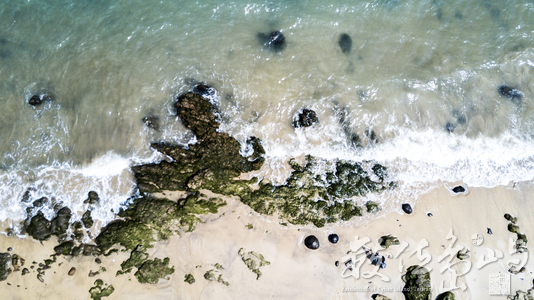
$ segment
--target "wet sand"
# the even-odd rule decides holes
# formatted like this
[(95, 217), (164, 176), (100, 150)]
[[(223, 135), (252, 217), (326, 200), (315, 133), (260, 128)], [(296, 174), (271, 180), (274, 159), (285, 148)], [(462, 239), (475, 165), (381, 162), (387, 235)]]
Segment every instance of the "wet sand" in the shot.
[[(424, 267), (431, 268), (432, 298), (449, 289), (451, 282), (451, 272), (445, 269), (448, 259), (459, 275), (453, 292), (457, 299), (505, 299), (505, 296), (489, 296), (489, 274), (508, 274), (507, 261), (516, 258), (525, 261), (529, 254), (510, 254), (509, 244), (511, 237), (515, 242), (516, 236), (507, 230), (508, 222), (502, 215), (509, 213), (518, 218), (517, 225), (528, 238), (534, 237), (532, 215), (528, 204), (533, 194), (532, 181), (489, 189), (483, 188), (469, 188), (465, 194), (455, 194), (449, 191), (453, 185), (440, 186), (416, 200), (411, 216), (400, 212), (392, 212), (366, 224), (357, 218), (347, 222), (328, 225), (320, 229), (310, 226), (281, 225), (275, 216), (263, 217), (235, 199), (231, 200), (218, 213), (201, 217), (204, 222), (193, 231), (156, 243), (154, 248), (148, 250), (151, 259), (168, 257), (175, 270), (168, 281), (162, 279), (155, 285), (138, 283), (133, 273), (115, 276), (121, 262), (128, 258), (128, 251), (106, 257), (101, 256), (102, 264), (97, 264), (94, 257), (60, 257), (44, 275), (44, 283), (37, 279), (36, 265), (26, 276), (16, 271), (0, 284), (0, 293), (4, 299), (89, 299), (89, 290), (98, 278), (116, 289), (107, 299), (237, 299), (371, 299), (371, 294), (380, 293), (393, 299), (405, 299), (400, 290), (404, 285), (400, 277), (410, 265), (422, 264), (427, 258), (431, 259)], [(15, 253), (25, 259), (25, 266), (29, 269), (33, 261), (40, 262), (49, 257), (57, 243), (54, 238), (42, 244), (28, 238), (0, 235), (0, 251), (5, 252), (8, 247), (13, 247), (11, 254)], [(359, 278), (350, 275), (343, 264), (347, 257), (361, 258), (363, 254), (347, 254), (356, 237), (371, 239), (365, 246), (386, 256), (387, 267), (378, 271), (390, 280), (377, 276), (364, 278), (374, 267), (367, 258), (360, 269)], [(246, 267), (238, 253), (240, 248), (262, 254), (271, 264), (260, 268), (262, 275), (259, 279)], [(511, 276), (511, 293), (519, 289), (526, 290), (532, 286), (534, 264), (529, 259), (526, 264), (526, 273)], [(456, 239), (454, 246), (462, 246), (470, 250), (470, 259), (461, 264), (457, 258), (447, 257), (439, 261), (452, 241), (446, 237), (452, 231)], [(381, 236), (389, 234), (399, 237), (401, 244), (382, 251), (377, 241)], [(203, 273), (214, 268), (217, 263), (224, 267), (215, 271), (217, 277), (220, 273), (229, 286), (204, 279)], [(484, 266), (479, 265), (483, 259), (488, 259), (488, 249), (501, 250), (503, 257)], [(320, 248), (316, 250), (307, 249), (302, 242), (311, 233), (319, 239)], [(339, 241), (336, 245), (328, 242), (327, 237), (331, 232), (339, 235)], [(481, 245), (476, 245), (470, 240), (475, 233), (484, 237)], [(107, 271), (93, 277), (88, 277), (89, 271), (96, 271), (103, 266)], [(184, 283), (185, 274), (192, 274), (196, 280), (193, 284)], [(427, 240), (428, 246), (422, 248), (421, 257), (413, 251)], [(66, 275), (72, 266), (78, 269), (73, 277)], [(407, 247), (401, 254), (397, 255), (404, 242)], [(487, 228), (491, 229), (493, 235), (487, 234)]]

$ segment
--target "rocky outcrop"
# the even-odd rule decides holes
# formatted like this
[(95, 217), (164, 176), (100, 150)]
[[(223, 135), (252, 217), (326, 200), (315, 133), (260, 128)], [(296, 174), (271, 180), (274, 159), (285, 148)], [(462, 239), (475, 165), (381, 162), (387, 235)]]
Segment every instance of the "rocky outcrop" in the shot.
[(134, 274), (140, 283), (147, 283), (154, 284), (158, 283), (159, 279), (168, 279), (168, 276), (175, 272), (174, 267), (168, 267), (169, 261), (169, 257), (162, 259), (156, 258), (153, 260), (148, 260), (144, 262), (135, 274)]
[(6, 280), (11, 273), (12, 272), (11, 268), (9, 268), (11, 264), (11, 255), (8, 253), (0, 253), (0, 281)]
[(415, 265), (408, 268), (406, 273), (402, 278), (405, 283), (405, 285), (402, 292), (407, 300), (431, 300), (431, 288), (430, 273), (426, 268)]

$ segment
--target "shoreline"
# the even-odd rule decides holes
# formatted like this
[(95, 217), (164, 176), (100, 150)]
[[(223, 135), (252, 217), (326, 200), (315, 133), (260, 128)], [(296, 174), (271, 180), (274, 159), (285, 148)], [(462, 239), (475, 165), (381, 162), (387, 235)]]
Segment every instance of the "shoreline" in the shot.
[[(427, 266), (431, 268), (432, 297), (437, 297), (441, 284), (449, 284), (448, 272), (439, 273), (444, 261), (437, 260), (451, 240), (445, 239), (451, 228), (458, 239), (455, 244), (464, 246), (471, 250), (471, 270), (458, 278), (458, 284), (465, 283), (467, 290), (455, 289), (456, 299), (484, 299), (488, 297), (489, 273), (509, 274), (506, 261), (512, 258), (508, 251), (508, 241), (515, 236), (507, 230), (507, 221), (502, 217), (506, 212), (518, 217), (517, 225), (527, 237), (534, 236), (531, 229), (532, 221), (525, 209), (529, 196), (534, 189), (531, 181), (518, 183), (515, 188), (511, 185), (492, 188), (470, 188), (466, 195), (452, 196), (444, 185), (418, 198), (412, 215), (393, 213), (358, 226), (358, 217), (348, 222), (329, 224), (320, 229), (313, 226), (280, 225), (276, 216), (262, 216), (237, 200), (231, 200), (215, 214), (205, 215), (194, 231), (155, 243), (155, 247), (147, 250), (151, 259), (168, 257), (175, 270), (168, 281), (162, 279), (155, 285), (137, 283), (132, 273), (115, 277), (115, 272), (120, 269), (120, 263), (128, 258), (128, 253), (122, 252), (102, 258), (102, 264), (96, 264), (94, 256), (83, 257), (58, 256), (58, 260), (46, 274), (42, 283), (37, 280), (35, 271), (23, 276), (16, 271), (5, 281), (0, 283), (2, 294), (12, 298), (58, 297), (87, 300), (89, 294), (79, 292), (89, 290), (98, 277), (116, 289), (107, 299), (118, 299), (126, 296), (135, 299), (144, 299), (147, 295), (183, 299), (209, 299), (216, 295), (218, 299), (246, 298), (250, 299), (273, 298), (369, 299), (378, 291), (394, 300), (405, 298), (398, 290), (404, 286), (398, 264), (401, 257), (405, 267), (421, 263), (416, 254), (409, 256), (423, 239), (429, 241), (422, 253), (430, 255), (431, 259)], [(351, 248), (350, 244), (356, 236), (370, 238), (369, 246), (377, 246), (377, 238), (390, 233), (410, 246), (397, 258), (387, 258), (388, 267), (379, 271), (391, 279), (388, 283), (377, 277), (365, 279), (361, 276), (372, 269), (366, 260), (359, 279), (349, 276), (343, 279), (341, 260)], [(14, 248), (12, 252), (26, 259), (26, 266), (30, 266), (33, 260), (40, 262), (53, 253), (54, 238), (41, 244), (31, 239), (22, 239), (1, 235), (0, 249)], [(240, 248), (261, 253), (271, 265), (260, 267), (262, 275), (259, 279), (245, 265), (238, 254)], [(525, 291), (532, 286), (534, 264), (530, 260), (526, 265), (527, 273), (511, 276), (511, 294), (520, 289)], [(503, 251), (504, 257), (479, 269), (475, 266), (488, 248)], [(206, 280), (202, 276), (208, 269), (215, 269), (215, 263), (225, 268), (217, 271), (230, 286)], [(303, 244), (304, 237), (310, 234), (317, 235), (321, 248), (309, 251)], [(478, 246), (473, 245), (470, 239), (475, 232), (484, 236), (484, 242)], [(339, 244), (332, 244), (327, 241), (327, 235), (334, 232), (340, 236)], [(108, 270), (94, 277), (88, 277), (89, 271), (96, 271), (102, 265)], [(191, 285), (184, 282), (184, 274), (192, 274), (196, 281)], [(386, 251), (395, 256), (399, 246), (392, 246)], [(73, 277), (66, 275), (73, 265), (77, 270)], [(486, 233), (488, 226), (493, 231), (492, 236)], [(506, 299), (501, 296), (491, 296), (492, 299)], [(366, 291), (349, 292), (352, 288)], [(334, 261), (340, 261), (339, 268), (334, 265)], [(252, 223), (252, 230), (246, 227)], [(433, 216), (426, 216), (429, 211)]]

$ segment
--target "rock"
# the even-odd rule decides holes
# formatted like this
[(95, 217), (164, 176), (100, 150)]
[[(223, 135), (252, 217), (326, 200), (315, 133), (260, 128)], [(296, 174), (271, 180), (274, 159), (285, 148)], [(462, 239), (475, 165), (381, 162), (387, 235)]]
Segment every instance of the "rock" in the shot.
[(433, 217), (433, 214), (429, 212), (428, 214), (427, 212), (427, 216), (432, 217)]
[(70, 255), (74, 246), (74, 243), (71, 241), (66, 241), (55, 247), (54, 248), (55, 253), (61, 255)]
[(29, 104), (33, 106), (38, 106), (42, 104), (43, 102), (39, 96), (38, 95), (34, 95), (29, 99), (28, 104)]
[(512, 232), (513, 233), (517, 233), (519, 232), (519, 228), (518, 226), (511, 223), (509, 224), (508, 225), (508, 231)]
[(490, 235), (492, 235), (492, 230), (489, 228), (487, 228), (487, 233)]
[(457, 186), (455, 187), (451, 190), (455, 193), (463, 193), (465, 192), (465, 188), (461, 186)]
[(334, 244), (336, 244), (338, 242), (339, 238), (337, 234), (330, 234), (328, 237), (328, 241)]
[(383, 236), (379, 238), (378, 242), (382, 247), (387, 249), (388, 248), (392, 245), (399, 245), (400, 243), (397, 237), (390, 235), (386, 235), (388, 236)]
[(369, 140), (371, 144), (375, 144), (378, 143), (378, 138), (376, 134), (373, 129), (367, 128), (364, 132), (364, 133)]
[(306, 247), (312, 250), (315, 250), (319, 248), (319, 242), (317, 238), (313, 235), (312, 235), (305, 237), (304, 243)]
[(341, 34), (338, 41), (338, 45), (339, 45), (341, 49), (344, 54), (349, 54), (351, 51), (352, 44), (352, 40), (350, 36), (348, 34), (344, 33), (342, 34)]
[(294, 128), (304, 127), (308, 127), (311, 126), (319, 121), (319, 120), (315, 112), (315, 111), (305, 108), (294, 118), (294, 119), (292, 124)]
[(184, 282), (186, 282), (190, 284), (192, 284), (196, 281), (195, 280), (192, 274), (186, 274), (185, 277)]
[(449, 291), (444, 293), (443, 293), (437, 296), (436, 300), (455, 300), (455, 297), (453, 293)]
[(82, 254), (85, 256), (97, 256), (101, 254), (101, 250), (100, 249), (97, 245), (83, 244), (82, 244), (83, 250)]
[(91, 215), (91, 211), (89, 210), (88, 210), (83, 214), (82, 219), (82, 221), (85, 228), (89, 228), (93, 226), (94, 222)]
[(267, 35), (263, 33), (258, 33), (257, 37), (260, 42), (261, 43), (268, 48), (277, 52), (282, 51), (285, 47), (286, 46), (285, 39), (284, 35), (279, 31), (274, 31)]
[(29, 273), (31, 272), (26, 268), (25, 268), (23, 269), (21, 274), (24, 275), (28, 274)]
[(69, 270), (68, 274), (69, 276), (73, 276), (76, 272), (76, 268), (74, 267), (73, 267)]
[(51, 225), (50, 229), (52, 234), (59, 236), (60, 235), (65, 234), (69, 226), (69, 222), (72, 214), (71, 215), (71, 210), (67, 207), (62, 207), (57, 213), (56, 217), (51, 221)]
[(47, 197), (43, 197), (33, 202), (33, 207), (42, 207), (48, 200), (48, 198)]
[(458, 250), (456, 257), (461, 260), (466, 260), (470, 258), (470, 254), (469, 256), (470, 251), (467, 249), (459, 251)]
[(103, 263), (102, 262), (101, 259), (97, 257), (96, 259), (95, 257), (95, 262), (99, 264)]
[(407, 300), (431, 300), (431, 286), (430, 273), (426, 268), (415, 265), (408, 268), (406, 273), (402, 278), (405, 283), (405, 285), (402, 292)]
[(522, 93), (518, 90), (505, 85), (503, 85), (498, 88), (498, 91), (501, 95), (506, 97), (510, 99), (514, 102), (520, 102), (520, 101), (522, 97)]
[(12, 251), (14, 249), (12, 247), (8, 247), (7, 250), (8, 251)]
[(114, 292), (114, 288), (113, 285), (104, 285), (104, 283), (101, 279), (97, 279), (94, 283), (94, 286), (89, 290), (90, 296), (92, 299), (99, 300), (104, 297), (107, 297)]
[[(380, 209), (379, 205), (375, 202), (371, 201), (369, 201), (365, 204), (368, 213), (375, 213), (379, 211)], [(376, 172), (375, 173), (376, 175)]]
[(11, 273), (12, 271), (9, 267), (12, 261), (11, 256), (9, 253), (0, 253), (0, 281), (6, 280)]
[(391, 300), (391, 299), (387, 297), (380, 294), (374, 294), (371, 296), (373, 300)]
[(402, 204), (402, 207), (401, 205), (403, 211), (407, 214), (411, 214), (413, 212), (412, 208), (410, 204), (404, 203), (406, 204)]
[(445, 129), (450, 133), (454, 132), (455, 128), (455, 125), (451, 124), (453, 123), (447, 122), (445, 126)]
[(514, 224), (516, 224), (517, 220), (517, 217), (514, 217), (507, 213), (504, 216), (505, 219), (513, 223)]
[(91, 269), (88, 275), (88, 277), (93, 277), (100, 274), (100, 272), (98, 271), (93, 272)]
[(32, 217), (29, 223), (26, 227), (26, 232), (31, 236), (37, 240), (41, 241), (49, 239), (52, 234), (50, 228), (51, 222), (46, 219), (40, 210), (34, 217)]
[(100, 200), (98, 194), (94, 191), (90, 191), (88, 194), (88, 199), (85, 200), (84, 203), (94, 204), (99, 202)]
[(240, 255), (243, 261), (249, 270), (256, 274), (256, 278), (258, 281), (262, 274), (260, 270), (261, 267), (268, 265), (270, 265), (270, 262), (266, 260), (265, 259), (262, 254), (258, 253), (252, 251), (246, 252), (244, 248), (242, 248), (238, 251), (238, 255)]
[(507, 271), (509, 272), (515, 275), (516, 275), (520, 273), (524, 273), (526, 272), (526, 268), (524, 267), (520, 268), (519, 270), (514, 266), (513, 266)]
[(336, 261), (335, 264), (336, 267), (340, 266), (339, 265), (339, 261)]
[(159, 119), (157, 116), (153, 116), (151, 115), (142, 119), (142, 122), (148, 127), (157, 131), (158, 129), (159, 131)]

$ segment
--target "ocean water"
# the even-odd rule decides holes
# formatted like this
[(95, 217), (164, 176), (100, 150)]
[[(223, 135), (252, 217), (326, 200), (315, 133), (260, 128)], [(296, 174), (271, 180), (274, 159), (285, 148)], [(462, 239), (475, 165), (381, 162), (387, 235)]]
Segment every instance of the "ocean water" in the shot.
[[(221, 112), (222, 129), (243, 142), (251, 135), (260, 137), (266, 150), (266, 165), (258, 175), (281, 184), (288, 172), (287, 159), (308, 154), (330, 159), (375, 160), (389, 167), (391, 179), (399, 182), (398, 189), (370, 197), (396, 210), (400, 201), (416, 201), (419, 194), (437, 186), (461, 183), (471, 187), (491, 187), (534, 178), (534, 82), (534, 1), (461, 0), (293, 1), (163, 1), (46, 0), (0, 1), (0, 169), (0, 220), (13, 227), (26, 217), (27, 204), (20, 200), (29, 188), (31, 200), (45, 196), (51, 199), (43, 211), (51, 217), (57, 203), (70, 206), (78, 220), (86, 209), (87, 192), (97, 190), (102, 200), (92, 213), (102, 226), (108, 222), (136, 189), (129, 166), (162, 159), (148, 145), (156, 140), (186, 145), (195, 138), (176, 118), (171, 107), (177, 96), (198, 82), (205, 82), (217, 90), (216, 100)], [(320, 121), (312, 127), (294, 129), (290, 121), (302, 107), (314, 110)], [(286, 46), (282, 51), (273, 51), (260, 43), (258, 33), (268, 34), (278, 30), (285, 36)], [(502, 84), (521, 91), (521, 100), (506, 98), (497, 91)], [(337, 43), (344, 32), (352, 38), (351, 51), (345, 54)], [(53, 99), (36, 108), (27, 104), (32, 95), (49, 96)], [(159, 130), (148, 128), (141, 120), (148, 116), (158, 116)], [(356, 147), (349, 141), (352, 133), (360, 135), (363, 147)], [(372, 142), (364, 133), (373, 130), (378, 141)]]

